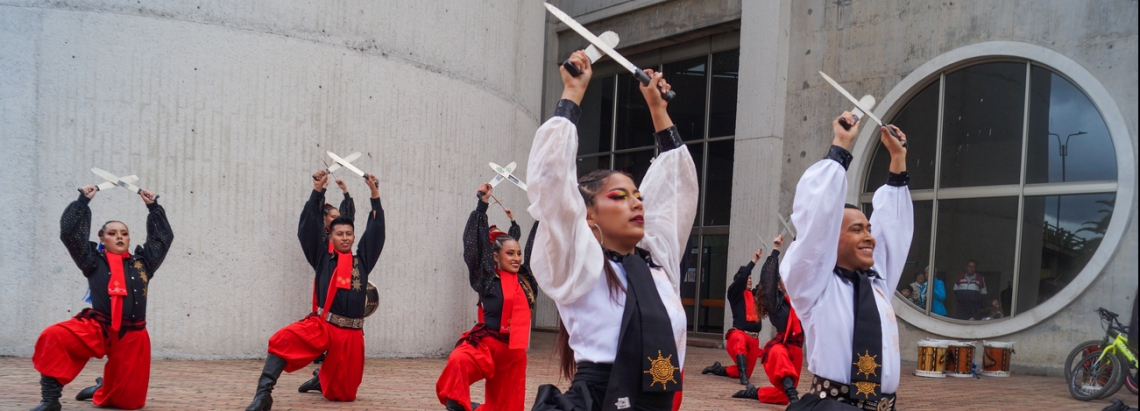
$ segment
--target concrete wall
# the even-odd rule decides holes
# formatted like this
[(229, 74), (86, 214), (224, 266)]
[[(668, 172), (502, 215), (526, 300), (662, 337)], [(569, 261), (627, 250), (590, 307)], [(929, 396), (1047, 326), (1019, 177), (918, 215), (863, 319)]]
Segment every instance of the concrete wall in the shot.
[[(544, 11), (539, 2), (502, 0), (489, 2), (345, 1), (335, 3), (264, 0), (241, 2), (17, 1), (3, 0), (0, 4), (0, 159), (1, 226), (16, 234), (0, 237), (0, 312), (0, 355), (29, 355), (40, 330), (81, 310), (86, 284), (58, 239), (58, 215), (76, 196), (75, 187), (99, 181), (87, 169), (96, 166), (118, 174), (139, 174), (141, 186), (159, 193), (176, 235), (174, 246), (151, 286), (148, 320), (155, 356), (170, 358), (233, 358), (262, 356), (271, 333), (309, 313), (312, 271), (302, 259), (295, 235), (296, 219), (311, 187), (309, 175), (321, 165), (325, 150), (366, 153), (355, 165), (380, 177), (389, 240), (371, 280), (380, 288), (381, 306), (364, 328), (369, 356), (428, 356), (448, 353), (459, 333), (474, 323), (475, 303), (461, 260), (461, 227), (474, 204), (474, 187), (492, 177), (486, 162), (520, 162), (519, 176), (526, 176), (525, 158), (540, 117)], [(99, 193), (92, 203), (93, 220), (122, 219), (133, 229), (135, 244), (145, 241), (145, 209), (138, 198), (121, 189)], [(518, 212), (522, 225), (529, 227), (524, 192), (501, 184), (498, 197)], [(362, 218), (368, 207), (366, 185), (344, 172)], [(491, 211), (492, 222), (506, 223), (502, 212)], [(330, 188), (330, 199), (339, 199), (339, 189)]]
[[(816, 74), (821, 69), (842, 83), (854, 86), (858, 92), (884, 96), (915, 68), (948, 51), (976, 43), (1001, 40), (1021, 42), (1044, 47), (1071, 58), (1093, 74), (1109, 92), (1126, 120), (1134, 159), (1137, 142), (1137, 48), (1136, 3), (1107, 1), (1081, 2), (1054, 1), (1034, 3), (1032, 8), (1015, 1), (955, 2), (899, 1), (882, 2), (842, 1), (794, 1), (791, 7), (790, 46), (786, 55), (788, 63), (786, 119), (781, 184), (780, 209), (790, 210), (796, 182), (804, 170), (824, 155), (832, 138), (828, 122), (838, 113), (851, 107)], [(994, 339), (1017, 342), (1014, 371), (1058, 373), (1066, 355), (1075, 344), (1104, 335), (1094, 308), (1102, 306), (1122, 314), (1129, 311), (1137, 289), (1137, 198), (1117, 199), (1115, 218), (1129, 218), (1128, 227), (1110, 263), (1081, 297), (1057, 314), (1024, 331)], [(914, 361), (917, 340), (934, 336), (905, 323), (900, 323), (902, 359)], [(767, 37), (741, 39), (742, 46)], [(742, 32), (747, 34), (748, 20), (743, 21)]]

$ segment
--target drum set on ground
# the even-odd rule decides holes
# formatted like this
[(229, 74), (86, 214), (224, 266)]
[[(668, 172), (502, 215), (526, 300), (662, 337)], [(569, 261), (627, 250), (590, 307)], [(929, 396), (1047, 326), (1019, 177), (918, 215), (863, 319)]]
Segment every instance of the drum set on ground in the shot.
[(977, 342), (947, 340), (926, 339), (918, 341), (918, 362), (915, 376), (933, 378), (956, 377), (962, 378), (983, 376), (996, 377), (1008, 377), (1010, 373), (1010, 366), (1011, 356), (1014, 352), (1013, 342), (982, 341), (982, 370), (978, 372), (975, 357)]

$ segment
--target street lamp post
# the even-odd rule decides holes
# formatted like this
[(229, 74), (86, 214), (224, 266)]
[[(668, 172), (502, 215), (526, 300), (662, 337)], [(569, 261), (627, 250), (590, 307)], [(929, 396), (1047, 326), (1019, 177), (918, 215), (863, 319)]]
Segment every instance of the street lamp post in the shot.
[[(1066, 182), (1066, 161), (1068, 150), (1069, 139), (1074, 136), (1088, 134), (1084, 131), (1077, 131), (1079, 132), (1067, 135), (1063, 143), (1060, 138), (1059, 134), (1053, 133), (1047, 133), (1050, 135), (1056, 137), (1059, 147), (1059, 152), (1062, 162), (1062, 182)], [(1057, 196), (1057, 215), (1056, 220), (1057, 229), (1060, 229), (1061, 205), (1061, 196)]]

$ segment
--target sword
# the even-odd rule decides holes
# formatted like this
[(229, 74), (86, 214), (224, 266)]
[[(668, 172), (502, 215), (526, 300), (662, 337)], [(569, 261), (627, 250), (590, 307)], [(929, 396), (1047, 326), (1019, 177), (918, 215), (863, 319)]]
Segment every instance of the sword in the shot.
[(344, 159), (338, 156), (330, 151), (325, 152), (333, 159), (335, 163), (356, 174), (364, 178), (365, 173), (354, 166), (350, 163)]
[[(548, 11), (569, 27), (588, 41), (599, 50), (609, 56), (617, 63), (631, 72), (636, 79), (644, 85), (649, 85), (651, 78), (638, 67), (630, 62), (608, 45), (568, 15), (549, 3), (543, 3)], [(676, 95), (672, 90), (666, 93), (662, 93), (662, 98), (667, 101), (671, 101)]]
[[(857, 100), (846, 90), (826, 74), (821, 71), (818, 73), (834, 88), (849, 100), (857, 106), (855, 107), (863, 112), (874, 121), (881, 126), (885, 126), (890, 134), (901, 142), (903, 147), (907, 147), (907, 141), (902, 141), (893, 128), (888, 125), (883, 123), (871, 110), (873, 103), (873, 97), (871, 105), (864, 105), (861, 101)], [(845, 119), (840, 118), (840, 124), (845, 130), (849, 130), (853, 124), (847, 124)], [(858, 115), (855, 120), (858, 121)]]
[[(604, 42), (612, 48), (617, 46), (620, 40), (617, 34), (612, 31), (607, 31), (598, 36), (599, 40)], [(584, 50), (591, 64), (592, 64), (602, 57), (602, 53), (595, 48), (592, 44)], [(566, 69), (571, 76), (577, 77), (582, 73), (567, 59), (561, 65)]]
[[(778, 213), (777, 215), (784, 228), (784, 230), (782, 231), (785, 231), (792, 235), (793, 242), (795, 240), (796, 234), (796, 233), (791, 227), (787, 220), (783, 218), (781, 214)], [(781, 232), (781, 236), (782, 234), (783, 232)]]
[[(127, 181), (127, 178), (120, 178), (108, 172), (98, 168), (92, 168), (91, 171), (98, 176), (103, 178), (114, 185), (116, 185), (134, 193), (139, 194), (143, 190)], [(104, 184), (101, 184), (95, 188), (99, 189)], [(156, 194), (154, 200), (156, 200), (160, 197)], [(129, 177), (135, 177), (136, 180), (138, 178), (134, 176)], [(80, 190), (81, 194), (82, 190)]]
[[(329, 165), (325, 162), (326, 168), (326, 172), (330, 174), (343, 167), (334, 161), (335, 164)], [(361, 156), (361, 152), (354, 152), (344, 157), (345, 162), (350, 162), (354, 161)]]

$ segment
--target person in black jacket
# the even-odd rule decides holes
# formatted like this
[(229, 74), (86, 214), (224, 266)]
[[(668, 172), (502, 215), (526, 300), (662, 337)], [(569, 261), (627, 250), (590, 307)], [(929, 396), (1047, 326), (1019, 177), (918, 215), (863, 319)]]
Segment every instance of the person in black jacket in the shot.
[(527, 360), (526, 351), (529, 343), (531, 311), (534, 305), (537, 283), (529, 268), (530, 253), (538, 222), (532, 226), (525, 253), (519, 248), (518, 237), (522, 232), (509, 210), (505, 210), (512, 221), (509, 231), (504, 232), (488, 224), (486, 212), (493, 187), (483, 182), (478, 191), (479, 201), (476, 208), (470, 215), (463, 233), (464, 260), (468, 268), (468, 278), (472, 289), (479, 294), (480, 320), (472, 329), (461, 336), (437, 382), (436, 391), (439, 401), (450, 411), (470, 411), (473, 407), (470, 398), (470, 385), (485, 378), (485, 404), (497, 410), (522, 411), (525, 405), (526, 370)]
[(341, 216), (330, 223), (328, 233), (324, 230), (323, 215), (324, 195), (328, 180), (328, 172), (321, 170), (313, 174), (313, 190), (300, 217), (298, 236), (306, 259), (315, 271), (312, 312), (303, 319), (279, 330), (269, 340), (269, 352), (254, 398), (247, 411), (271, 410), (272, 402), (271, 392), (281, 372), (293, 372), (306, 366), (324, 352), (328, 354), (318, 374), (322, 395), (332, 401), (353, 401), (362, 380), (364, 360), (363, 328), (368, 276), (378, 261), (385, 242), (384, 214), (379, 197), (378, 180), (374, 175), (366, 174), (365, 179), (371, 191), (371, 210), (366, 220), (366, 227), (353, 256), (351, 247), (355, 241), (354, 224), (348, 216)]
[(61, 219), (61, 240), (88, 281), (92, 306), (83, 310), (73, 318), (46, 328), (37, 339), (32, 360), (35, 368), (41, 373), (42, 402), (32, 411), (58, 411), (63, 387), (76, 377), (90, 358), (108, 357), (103, 376), (96, 380), (96, 385), (82, 390), (76, 396), (77, 400), (93, 399), (95, 406), (136, 409), (144, 407), (148, 388), (151, 353), (149, 335), (146, 329), (146, 311), (149, 282), (169, 251), (173, 234), (163, 209), (152, 192), (142, 190), (139, 194), (148, 209), (146, 243), (129, 254), (130, 238), (127, 226), (120, 221), (108, 221), (97, 231), (103, 250), (88, 240), (90, 233), (91, 211), (88, 204), (98, 191), (93, 185), (81, 188), (82, 195), (68, 206)]
[(762, 328), (760, 311), (755, 304), (753, 282), (751, 276), (752, 270), (763, 254), (763, 248), (756, 250), (751, 260), (747, 265), (740, 267), (727, 291), (727, 296), (733, 315), (733, 327), (725, 335), (726, 342), (725, 347), (734, 364), (726, 367), (717, 362), (703, 370), (701, 374), (710, 374), (739, 378), (741, 384), (747, 386), (757, 360), (762, 353), (759, 344), (758, 335)]

